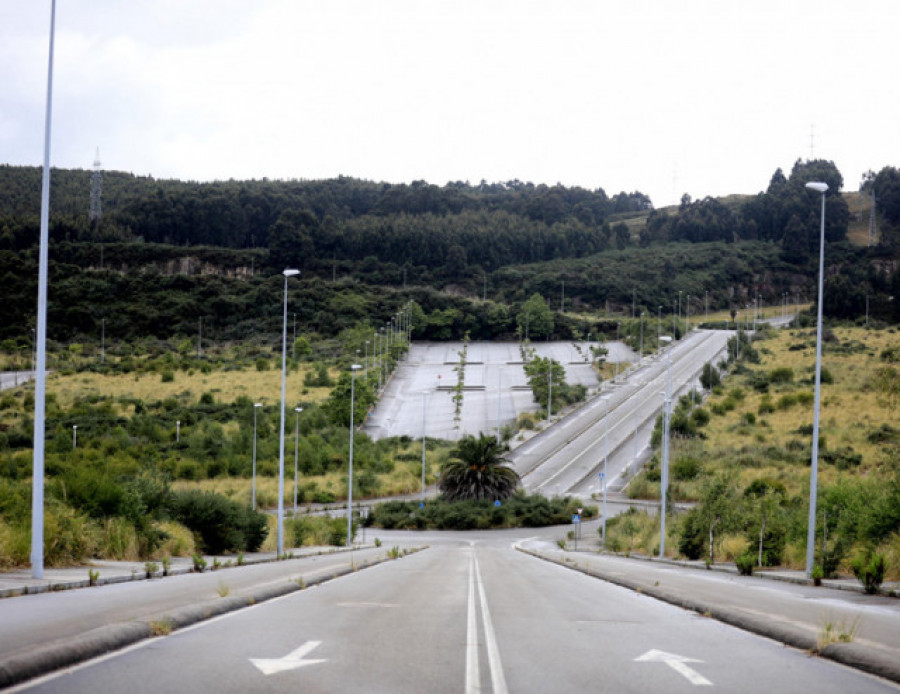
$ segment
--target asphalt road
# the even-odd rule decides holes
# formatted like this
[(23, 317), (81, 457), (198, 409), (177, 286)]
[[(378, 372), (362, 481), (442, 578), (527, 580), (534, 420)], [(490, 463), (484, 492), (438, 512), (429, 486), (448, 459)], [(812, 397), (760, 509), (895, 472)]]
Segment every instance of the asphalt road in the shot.
[(0, 390), (4, 390), (14, 388), (24, 384), (34, 377), (34, 371), (11, 371), (9, 372), (0, 372)]
[(427, 550), (191, 627), (31, 683), (16, 691), (55, 692), (265, 691), (270, 692), (581, 692), (688, 692), (710, 686), (726, 692), (895, 692), (894, 685), (636, 593), (513, 550), (508, 534), (468, 534), (469, 540), (448, 538)]
[(384, 554), (384, 550), (366, 549), (351, 553), (344, 552), (255, 565), (198, 574), (193, 573), (167, 577), (159, 580), (120, 583), (87, 590), (72, 590), (0, 600), (0, 625), (15, 625), (15, 629), (0, 628), (0, 654), (12, 656), (53, 640), (71, 638), (114, 622), (145, 619), (166, 614), (185, 605), (185, 596), (190, 596), (189, 603), (218, 600), (219, 590), (225, 588), (232, 597), (251, 595), (262, 588), (284, 584), (301, 576), (309, 584), (318, 577), (346, 567), (353, 561), (358, 563)]
[(647, 447), (656, 417), (662, 411), (668, 379), (673, 402), (681, 394), (699, 386), (698, 379), (704, 363), (719, 361), (731, 332), (696, 330), (664, 351), (663, 355), (645, 358), (640, 367), (622, 375), (617, 382), (605, 384), (602, 394), (529, 441), (513, 450), (509, 458), (522, 479), (525, 490), (551, 495), (568, 493), (587, 497), (601, 492), (599, 473), (604, 472), (608, 491), (621, 491)]

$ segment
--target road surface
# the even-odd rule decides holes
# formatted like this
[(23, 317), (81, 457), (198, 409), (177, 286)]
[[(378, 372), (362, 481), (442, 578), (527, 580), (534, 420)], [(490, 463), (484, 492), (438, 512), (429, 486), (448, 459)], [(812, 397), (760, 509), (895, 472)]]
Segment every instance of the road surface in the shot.
[(599, 474), (604, 472), (608, 492), (621, 490), (647, 448), (657, 415), (662, 411), (668, 380), (673, 402), (683, 393), (699, 387), (699, 376), (705, 362), (716, 363), (723, 357), (730, 331), (695, 330), (660, 354), (645, 358), (638, 369), (631, 370), (616, 382), (605, 384), (602, 394), (529, 441), (513, 450), (509, 457), (514, 467), (521, 476), (525, 490), (549, 495), (572, 494), (586, 497), (601, 491)]
[(16, 690), (39, 692), (103, 692), (218, 691), (415, 693), (428, 692), (694, 692), (698, 686), (729, 692), (897, 692), (894, 685), (608, 583), (516, 551), (507, 535), (482, 533), (436, 543), (430, 549), (185, 629), (48, 677)]

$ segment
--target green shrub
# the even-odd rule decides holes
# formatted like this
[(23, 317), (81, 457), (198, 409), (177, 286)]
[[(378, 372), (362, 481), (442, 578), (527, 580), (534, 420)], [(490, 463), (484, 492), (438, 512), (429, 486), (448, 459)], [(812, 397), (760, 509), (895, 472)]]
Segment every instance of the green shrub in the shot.
[(762, 398), (758, 407), (757, 414), (761, 416), (761, 415), (773, 413), (775, 411), (775, 407), (771, 400), (770, 396), (767, 395)]
[(161, 382), (165, 383), (174, 382), (174, 374), (172, 370), (168, 369), (162, 371), (161, 376)]
[(696, 509), (692, 509), (682, 516), (679, 525), (680, 534), (678, 547), (678, 551), (689, 560), (696, 560), (701, 558), (704, 553), (706, 537), (706, 531), (699, 513)]
[(885, 573), (885, 559), (884, 555), (869, 550), (869, 551), (854, 558), (850, 563), (853, 573), (863, 585), (866, 593), (873, 594), (877, 593), (884, 579)]
[(778, 367), (769, 372), (768, 377), (770, 382), (774, 384), (785, 384), (793, 381), (793, 369), (789, 367)]
[(750, 553), (745, 553), (735, 558), (735, 564), (740, 575), (747, 576), (752, 575), (755, 564), (755, 559)]
[(797, 392), (797, 404), (805, 406), (812, 405), (813, 399), (813, 395), (812, 391), (808, 390), (802, 390)]
[(265, 514), (256, 511), (216, 494), (194, 490), (173, 492), (170, 499), (169, 510), (172, 518), (182, 523), (200, 536), (202, 550), (209, 554), (219, 554), (235, 551), (253, 552), (258, 550), (268, 534), (268, 526)]
[(778, 410), (786, 410), (792, 407), (797, 403), (797, 399), (796, 395), (789, 393), (781, 395), (778, 400), (776, 406)]
[(824, 451), (822, 454), (823, 461), (836, 467), (840, 470), (847, 470), (851, 468), (858, 467), (862, 461), (862, 455), (854, 452), (851, 447), (844, 447), (839, 449)]
[(900, 430), (893, 427), (888, 424), (882, 424), (880, 428), (868, 434), (866, 439), (871, 443), (895, 443), (900, 442)]
[(696, 427), (702, 427), (708, 424), (710, 420), (710, 414), (705, 408), (699, 407), (692, 411), (691, 418)]
[(694, 458), (686, 458), (679, 458), (672, 466), (671, 472), (673, 480), (678, 481), (686, 481), (694, 479), (698, 477), (702, 471), (702, 467), (700, 461)]

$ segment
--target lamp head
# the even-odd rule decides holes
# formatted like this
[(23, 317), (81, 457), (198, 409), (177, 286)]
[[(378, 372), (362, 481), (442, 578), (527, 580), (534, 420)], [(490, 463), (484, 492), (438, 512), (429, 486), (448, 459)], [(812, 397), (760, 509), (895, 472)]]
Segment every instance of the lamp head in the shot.
[(254, 406), (254, 408), (257, 408), (262, 407), (262, 403), (255, 403)]
[(283, 271), (283, 275), (287, 278), (288, 277), (290, 277), (301, 274), (299, 273), (301, 272), (297, 269), (288, 268)]
[(821, 193), (825, 193), (828, 189), (827, 183), (822, 182), (810, 181), (805, 184), (805, 187), (809, 189), (814, 190)]

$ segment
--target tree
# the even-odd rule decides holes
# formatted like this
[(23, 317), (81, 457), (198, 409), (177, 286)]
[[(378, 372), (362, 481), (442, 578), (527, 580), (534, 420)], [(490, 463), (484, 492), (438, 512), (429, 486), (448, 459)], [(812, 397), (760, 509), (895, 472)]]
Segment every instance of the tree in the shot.
[[(329, 397), (323, 405), (323, 409), (331, 422), (336, 425), (346, 427), (350, 425), (351, 377), (351, 373), (345, 371), (340, 377), (335, 387)], [(353, 421), (356, 426), (363, 423), (370, 407), (375, 403), (375, 394), (371, 386), (366, 383), (365, 379), (357, 377), (352, 385), (353, 391)]]
[(521, 335), (526, 339), (548, 337), (552, 334), (554, 326), (553, 314), (541, 294), (536, 293), (523, 303), (520, 311), (517, 316), (517, 322)]
[(700, 496), (698, 504), (690, 513), (696, 514), (696, 523), (698, 528), (702, 528), (707, 536), (708, 559), (710, 563), (714, 562), (714, 550), (716, 533), (728, 532), (733, 526), (738, 514), (736, 491), (733, 481), (728, 475), (721, 475), (705, 481), (700, 490)]
[(519, 475), (508, 465), (502, 454), (509, 450), (506, 444), (498, 445), (494, 436), (480, 434), (476, 436), (466, 436), (460, 440), (457, 446), (450, 454), (450, 459), (444, 464), (438, 482), (439, 489), (445, 498), (450, 501), (469, 500), (502, 500), (511, 496), (520, 484)]
[(786, 489), (782, 483), (758, 478), (745, 489), (744, 496), (751, 506), (753, 520), (750, 524), (749, 540), (757, 543), (757, 566), (774, 566), (780, 564), (785, 541), (785, 530), (781, 522), (783, 514), (782, 509), (786, 494)]
[(552, 398), (554, 410), (562, 401), (566, 385), (565, 380), (565, 371), (562, 365), (558, 362), (549, 358), (536, 357), (528, 362), (524, 369), (529, 381), (535, 401), (543, 407), (547, 407), (550, 384), (552, 382)]
[(709, 391), (721, 384), (721, 378), (718, 370), (710, 362), (706, 362), (703, 367), (700, 379), (701, 386), (705, 389)]
[(292, 267), (307, 268), (315, 256), (314, 239), (319, 231), (319, 223), (315, 216), (307, 210), (285, 210), (269, 231), (268, 237), (269, 257), (270, 264), (275, 268)]

